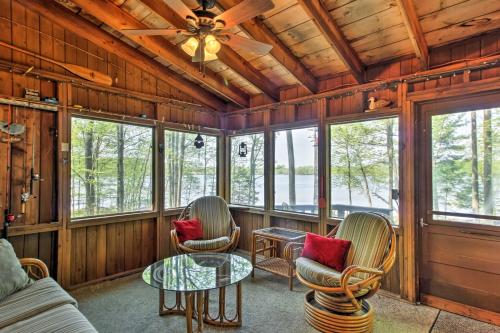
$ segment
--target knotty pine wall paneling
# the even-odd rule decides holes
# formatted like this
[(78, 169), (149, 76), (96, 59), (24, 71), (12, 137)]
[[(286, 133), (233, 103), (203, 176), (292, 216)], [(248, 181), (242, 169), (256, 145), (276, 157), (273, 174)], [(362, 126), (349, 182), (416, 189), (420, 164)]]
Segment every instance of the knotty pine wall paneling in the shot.
[[(20, 194), (29, 175), (33, 146), (35, 151), (34, 169), (39, 172), (43, 180), (34, 184), (34, 197), (26, 206), (26, 214), (19, 217), (10, 230), (11, 238), (18, 257), (29, 256), (40, 258), (49, 266), (52, 276), (57, 277), (64, 287), (70, 288), (134, 272), (151, 263), (159, 256), (170, 254), (168, 233), (159, 232), (163, 217), (158, 213), (142, 213), (133, 221), (125, 215), (122, 220), (114, 218), (103, 225), (100, 219), (85, 221), (89, 224), (71, 222), (69, 208), (69, 153), (60, 151), (62, 144), (69, 143), (70, 116), (74, 109), (59, 108), (58, 112), (38, 111), (20, 108), (11, 111), (10, 117), (8, 106), (0, 105), (0, 120), (7, 121), (16, 113), (16, 121), (27, 125), (26, 142), (14, 143), (12, 149), (13, 164), (12, 191), (8, 194), (16, 215), (20, 212)], [(113, 87), (108, 89), (85, 85), (83, 81), (56, 65), (0, 46), (0, 96), (22, 98), (25, 88), (39, 89), (42, 97), (59, 97), (60, 105), (79, 106), (103, 113), (101, 117), (107, 118), (106, 112), (122, 116), (143, 117), (169, 123), (185, 124), (215, 128), (221, 127), (218, 113), (210, 110), (169, 103), (164, 99), (171, 98), (191, 103), (198, 103), (185, 93), (135, 66), (119, 55), (111, 53), (21, 5), (14, 0), (0, 0), (0, 40), (55, 60), (79, 65), (105, 73), (113, 78)], [(7, 201), (7, 167), (5, 163), (0, 163), (0, 208), (4, 209)], [(43, 75), (23, 75), (22, 71), (34, 65), (34, 71)], [(7, 151), (1, 142), (0, 157), (2, 161), (7, 161)], [(161, 164), (158, 160), (157, 177), (161, 174)], [(59, 87), (68, 87), (68, 91), (59, 91)]]
[(109, 276), (115, 276), (141, 269), (153, 262), (156, 256), (155, 251), (156, 247), (155, 240), (155, 219), (128, 221), (74, 228), (71, 231), (72, 244), (71, 249), (71, 266), (70, 275), (71, 286), (77, 286), (90, 281), (101, 280)]
[(10, 241), (18, 257), (31, 257), (38, 258), (44, 262), (47, 266), (51, 275), (52, 276), (56, 276), (57, 272), (57, 250), (57, 232), (39, 232), (20, 235), (15, 235), (9, 238)]
[(264, 215), (262, 214), (246, 212), (241, 210), (233, 209), (235, 210), (231, 210), (232, 215), (235, 221), (236, 225), (240, 227), (240, 240), (238, 246), (239, 249), (250, 252), (252, 248), (252, 234), (253, 230), (261, 229), (264, 228)]

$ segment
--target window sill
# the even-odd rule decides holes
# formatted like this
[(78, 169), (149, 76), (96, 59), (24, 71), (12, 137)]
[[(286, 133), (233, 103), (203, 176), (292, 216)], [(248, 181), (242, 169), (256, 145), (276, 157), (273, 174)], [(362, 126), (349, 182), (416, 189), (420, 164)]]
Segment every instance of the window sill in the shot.
[(283, 211), (275, 210), (271, 210), (270, 212), (269, 210), (269, 215), (273, 217), (278, 217), (296, 220), (309, 222), (314, 223), (320, 223), (320, 219), (319, 216), (315, 215), (305, 214), (297, 212)]
[(71, 220), (68, 227), (70, 228), (76, 228), (90, 226), (116, 223), (132, 221), (138, 220), (158, 217), (158, 212), (154, 211), (146, 211), (142, 212), (122, 213), (119, 214), (109, 215), (96, 216), (92, 217), (76, 218)]
[[(32, 225), (9, 225), (8, 230), (9, 236), (13, 236), (29, 234), (45, 232), (49, 232), (58, 231), (62, 227), (62, 223), (56, 221), (53, 222), (49, 222)], [(3, 231), (3, 226), (0, 226), (0, 231)]]
[(264, 215), (265, 213), (265, 209), (261, 207), (248, 206), (235, 204), (229, 204), (229, 206), (230, 210), (234, 210), (242, 212), (246, 212), (251, 213)]
[(169, 216), (180, 215), (185, 208), (186, 207), (178, 207), (176, 208), (172, 208), (164, 209), (163, 214), (163, 216)]

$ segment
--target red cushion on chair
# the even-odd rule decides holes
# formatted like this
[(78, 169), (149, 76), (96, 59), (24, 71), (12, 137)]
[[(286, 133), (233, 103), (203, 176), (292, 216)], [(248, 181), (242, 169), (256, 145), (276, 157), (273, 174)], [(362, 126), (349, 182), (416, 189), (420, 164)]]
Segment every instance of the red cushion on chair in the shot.
[(196, 240), (203, 239), (203, 231), (202, 226), (199, 219), (194, 219), (186, 220), (172, 221), (177, 233), (180, 242), (182, 243), (188, 240)]
[(306, 236), (302, 256), (310, 259), (341, 272), (344, 270), (345, 262), (351, 243), (351, 241), (321, 236), (313, 233), (307, 233)]

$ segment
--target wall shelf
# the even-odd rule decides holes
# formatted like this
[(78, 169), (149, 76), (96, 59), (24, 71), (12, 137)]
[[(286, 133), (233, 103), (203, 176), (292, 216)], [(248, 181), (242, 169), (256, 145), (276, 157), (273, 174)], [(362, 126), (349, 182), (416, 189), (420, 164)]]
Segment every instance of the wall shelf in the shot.
[(59, 104), (55, 104), (39, 101), (34, 101), (27, 99), (22, 98), (4, 97), (0, 96), (0, 104), (17, 106), (35, 109), (49, 111), (57, 112)]

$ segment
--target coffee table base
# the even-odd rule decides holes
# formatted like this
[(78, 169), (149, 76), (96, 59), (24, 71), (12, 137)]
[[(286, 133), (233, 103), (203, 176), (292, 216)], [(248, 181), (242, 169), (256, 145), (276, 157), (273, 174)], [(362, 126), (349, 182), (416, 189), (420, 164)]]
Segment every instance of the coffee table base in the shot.
[[(166, 299), (165, 290), (159, 289), (159, 315), (167, 315), (174, 314), (186, 316), (186, 325), (188, 333), (193, 333), (193, 327), (192, 321), (194, 318), (197, 322), (197, 332), (203, 332), (203, 323), (216, 326), (225, 327), (240, 327), (242, 324), (241, 310), (242, 288), (240, 281), (236, 285), (236, 315), (232, 318), (228, 318), (226, 312), (226, 287), (219, 288), (219, 301), (218, 312), (216, 316), (212, 317), (210, 313), (209, 300), (209, 291), (187, 292), (176, 292), (174, 305), (170, 307), (166, 305)], [(182, 294), (184, 294), (185, 302), (183, 306), (182, 299)]]

